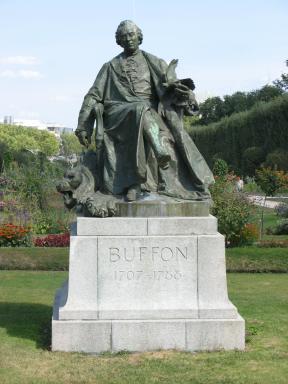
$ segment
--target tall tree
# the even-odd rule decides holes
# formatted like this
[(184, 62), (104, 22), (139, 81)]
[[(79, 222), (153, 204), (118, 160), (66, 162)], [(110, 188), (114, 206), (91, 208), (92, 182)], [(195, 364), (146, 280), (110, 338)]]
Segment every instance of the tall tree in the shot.
[[(288, 73), (285, 73), (281, 74), (281, 79), (278, 79), (273, 82), (275, 86), (281, 89), (286, 92), (288, 91)], [(288, 60), (286, 60), (286, 66), (288, 66)]]

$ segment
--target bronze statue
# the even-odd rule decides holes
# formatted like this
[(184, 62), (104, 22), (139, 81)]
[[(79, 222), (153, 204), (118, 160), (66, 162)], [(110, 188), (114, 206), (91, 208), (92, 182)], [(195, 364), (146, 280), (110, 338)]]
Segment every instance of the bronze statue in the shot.
[(183, 127), (183, 115), (192, 115), (197, 113), (198, 107), (193, 91), (195, 87), (191, 79), (178, 80), (175, 71), (177, 60), (173, 60), (169, 65), (159, 58), (139, 49), (143, 39), (142, 31), (131, 21), (127, 20), (120, 23), (116, 32), (116, 42), (123, 48), (123, 52), (104, 65), (99, 72), (93, 85), (85, 97), (80, 111), (76, 133), (81, 144), (88, 147), (95, 127), (96, 151), (92, 167), (88, 161), (90, 170), (94, 174), (95, 190), (103, 196), (112, 196), (129, 202), (139, 199), (145, 193), (152, 192), (184, 200), (202, 200), (211, 198), (207, 186), (213, 182), (213, 176), (204, 159)]

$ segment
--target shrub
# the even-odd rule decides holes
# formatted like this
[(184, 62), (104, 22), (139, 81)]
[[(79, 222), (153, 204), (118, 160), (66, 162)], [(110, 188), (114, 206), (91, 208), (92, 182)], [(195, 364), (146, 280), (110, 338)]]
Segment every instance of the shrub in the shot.
[(269, 168), (263, 168), (256, 170), (256, 182), (260, 187), (267, 197), (268, 196), (274, 196), (277, 191), (283, 187), (287, 187), (288, 185), (288, 175), (284, 171), (280, 171), (274, 170), (268, 167)]
[(253, 223), (247, 223), (244, 227), (240, 233), (240, 238), (239, 245), (252, 245), (258, 238), (259, 233), (259, 229), (257, 225)]
[(264, 161), (265, 159), (265, 152), (262, 147), (253, 146), (255, 147), (250, 147), (246, 149), (243, 153), (243, 172), (251, 176), (255, 174), (255, 169), (259, 168)]
[(67, 233), (61, 234), (51, 234), (47, 236), (43, 237), (39, 237), (35, 239), (34, 240), (34, 245), (37, 247), (68, 247), (70, 244), (70, 235), (67, 231)]
[(274, 151), (269, 153), (266, 158), (265, 162), (265, 166), (268, 167), (276, 168), (279, 170), (281, 170), (288, 171), (288, 151), (282, 150), (284, 149), (279, 148)]
[(245, 179), (244, 187), (244, 191), (248, 193), (254, 193), (261, 194), (263, 193), (261, 189), (257, 184), (254, 177), (249, 177), (248, 175)]
[(225, 178), (216, 178), (215, 184), (210, 188), (212, 196), (213, 202), (211, 213), (218, 218), (219, 232), (225, 235), (226, 239), (226, 246), (232, 246), (251, 244), (252, 239), (256, 238), (256, 231), (254, 227), (247, 226), (253, 213), (253, 207), (244, 194), (240, 193), (235, 190), (235, 176), (230, 174)]
[(31, 238), (30, 227), (25, 227), (20, 225), (16, 225), (9, 223), (4, 224), (0, 225), (0, 247), (27, 247), (31, 245)]
[(274, 228), (272, 227), (267, 228), (267, 232), (268, 234), (277, 235), (288, 235), (288, 220), (284, 220), (281, 222), (275, 227)]
[(215, 160), (213, 168), (213, 174), (216, 176), (223, 177), (228, 174), (228, 166), (225, 160), (219, 158)]
[(69, 231), (69, 227), (70, 215), (65, 214), (65, 210), (59, 212), (52, 209), (47, 212), (38, 212), (35, 216), (33, 228), (34, 233), (41, 234), (55, 234), (64, 233)]
[(281, 203), (275, 207), (275, 211), (278, 217), (279, 216), (284, 218), (288, 218), (288, 204), (286, 203)]

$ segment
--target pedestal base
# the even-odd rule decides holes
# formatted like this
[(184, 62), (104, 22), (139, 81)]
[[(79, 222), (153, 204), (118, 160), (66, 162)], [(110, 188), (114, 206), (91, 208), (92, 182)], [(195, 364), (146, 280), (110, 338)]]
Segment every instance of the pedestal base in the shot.
[(244, 349), (245, 331), (245, 323), (228, 297), (226, 279), (224, 237), (217, 232), (217, 221), (213, 216), (208, 217), (134, 218), (110, 218), (104, 219), (78, 218), (75, 236), (71, 236), (70, 249), (69, 284), (65, 284), (56, 294), (52, 324), (52, 349), (59, 351), (74, 351), (90, 353), (129, 351), (147, 351), (161, 349), (176, 349), (190, 351)]
[(224, 349), (229, 350), (237, 349), (242, 351), (245, 346), (244, 342), (245, 336), (245, 323), (241, 316), (237, 315), (236, 319), (181, 319), (141, 320), (58, 320), (60, 302), (65, 302), (66, 296), (65, 287), (58, 291), (57, 299), (55, 300), (53, 320), (52, 321), (52, 351), (59, 351), (93, 353), (128, 351), (132, 352), (137, 351), (142, 352), (163, 349), (176, 349), (186, 351), (208, 351)]

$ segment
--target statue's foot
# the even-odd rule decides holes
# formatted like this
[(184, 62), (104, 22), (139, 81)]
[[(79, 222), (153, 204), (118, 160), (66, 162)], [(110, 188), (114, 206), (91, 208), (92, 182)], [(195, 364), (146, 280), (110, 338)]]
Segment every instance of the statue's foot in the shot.
[(126, 196), (126, 200), (129, 202), (135, 201), (139, 197), (141, 189), (140, 190), (140, 185), (134, 184), (136, 185), (133, 185), (129, 188)]
[(163, 151), (163, 153), (161, 150), (161, 152), (157, 154), (157, 160), (159, 167), (163, 169), (167, 169), (169, 167), (169, 163), (171, 159), (171, 157), (167, 152)]

